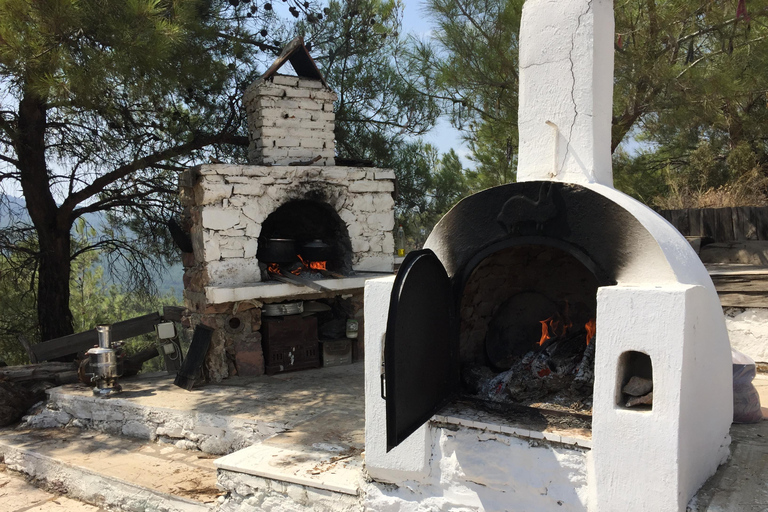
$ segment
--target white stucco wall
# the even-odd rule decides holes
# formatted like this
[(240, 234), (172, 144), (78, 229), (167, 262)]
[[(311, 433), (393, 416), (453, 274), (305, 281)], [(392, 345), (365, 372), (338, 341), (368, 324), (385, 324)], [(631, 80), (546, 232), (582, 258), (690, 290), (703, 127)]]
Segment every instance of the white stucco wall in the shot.
[[(704, 287), (679, 284), (660, 286), (617, 286), (601, 288), (598, 293), (597, 334), (593, 419), (593, 472), (592, 487), (594, 510), (608, 512), (616, 510), (658, 512), (681, 512), (695, 492), (727, 457), (730, 439), (728, 434), (732, 413), (732, 392), (730, 384), (730, 352), (721, 316), (712, 307), (712, 293)], [(630, 350), (650, 356), (653, 369), (654, 401), (652, 411), (630, 410), (619, 404), (622, 369), (620, 363), (621, 355)]]

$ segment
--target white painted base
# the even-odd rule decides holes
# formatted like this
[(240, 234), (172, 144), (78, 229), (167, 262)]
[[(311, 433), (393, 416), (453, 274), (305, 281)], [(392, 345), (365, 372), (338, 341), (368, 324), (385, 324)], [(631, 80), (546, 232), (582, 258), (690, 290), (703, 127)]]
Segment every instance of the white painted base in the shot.
[(383, 278), (371, 280), (366, 283), (364, 295), (365, 331), (365, 345), (366, 349), (365, 364), (365, 448), (365, 463), (368, 474), (377, 481), (393, 483), (426, 477), (429, 467), (429, 447), (431, 443), (427, 426), (423, 426), (387, 454), (386, 447), (386, 402), (381, 396), (379, 376), (382, 368), (384, 335), (387, 321), (391, 291), (394, 283), (394, 276)]
[(421, 512), (441, 510), (532, 512), (586, 512), (588, 495), (587, 473), (589, 450), (575, 449), (542, 441), (521, 439), (513, 436), (463, 427), (456, 430), (431, 426), (433, 443), (430, 449), (429, 475), (419, 481), (403, 481), (394, 487), (373, 482), (366, 487), (365, 510), (373, 512)]

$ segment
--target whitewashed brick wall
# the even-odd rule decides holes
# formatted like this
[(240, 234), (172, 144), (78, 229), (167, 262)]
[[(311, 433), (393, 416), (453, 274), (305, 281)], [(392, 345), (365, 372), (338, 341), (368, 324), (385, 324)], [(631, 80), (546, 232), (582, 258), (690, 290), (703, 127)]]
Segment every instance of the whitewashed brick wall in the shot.
[(333, 166), (335, 151), (334, 135), (335, 119), (333, 103), (338, 97), (320, 81), (292, 76), (274, 75), (267, 79), (259, 79), (246, 90), (244, 100), (248, 120), (250, 144), (249, 157), (251, 163), (259, 165), (287, 165), (294, 162), (306, 162), (318, 157), (317, 166)]
[(193, 220), (191, 234), (196, 262), (202, 273), (196, 287), (215, 286), (236, 287), (260, 281), (261, 277), (256, 254), (262, 224), (269, 214), (287, 201), (304, 198), (318, 191), (335, 210), (346, 226), (353, 249), (352, 264), (354, 270), (392, 271), (394, 262), (394, 201), (392, 197), (395, 176), (393, 171), (373, 168), (305, 166), (301, 167), (210, 164), (186, 170), (180, 181), (181, 197)]

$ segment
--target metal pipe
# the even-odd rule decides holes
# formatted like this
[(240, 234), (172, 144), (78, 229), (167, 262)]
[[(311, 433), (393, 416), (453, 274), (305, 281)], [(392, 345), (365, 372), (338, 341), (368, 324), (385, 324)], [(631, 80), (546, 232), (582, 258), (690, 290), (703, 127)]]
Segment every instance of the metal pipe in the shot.
[(102, 324), (95, 327), (98, 334), (98, 338), (99, 348), (106, 349), (111, 348), (111, 325), (106, 324)]

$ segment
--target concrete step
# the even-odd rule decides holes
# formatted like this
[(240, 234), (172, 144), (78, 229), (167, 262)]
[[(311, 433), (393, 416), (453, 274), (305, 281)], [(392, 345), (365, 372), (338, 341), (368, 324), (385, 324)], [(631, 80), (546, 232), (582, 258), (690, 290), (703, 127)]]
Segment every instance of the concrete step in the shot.
[(214, 510), (220, 492), (216, 485), (216, 470), (211, 456), (170, 446), (72, 428), (64, 429), (17, 430), (0, 430), (0, 456), (9, 469), (23, 473), (47, 486), (78, 500), (107, 509), (129, 512), (205, 512)]
[(30, 484), (22, 474), (7, 470), (5, 464), (0, 463), (0, 509), (5, 512), (106, 512), (101, 508), (87, 504), (62, 494), (55, 489), (43, 489)]

